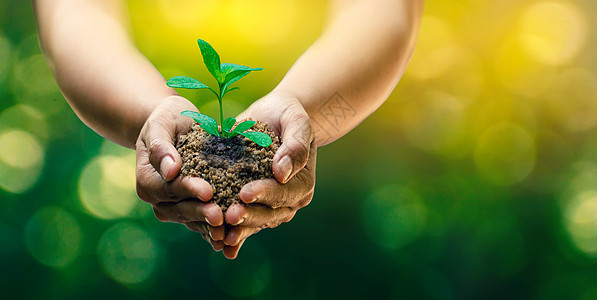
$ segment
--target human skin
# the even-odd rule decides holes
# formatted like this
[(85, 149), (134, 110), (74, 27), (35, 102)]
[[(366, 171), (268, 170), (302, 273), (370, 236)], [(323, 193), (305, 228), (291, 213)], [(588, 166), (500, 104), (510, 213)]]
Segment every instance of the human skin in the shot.
[[(238, 119), (249, 117), (267, 122), (281, 138), (282, 144), (275, 155), (272, 166), (275, 179), (258, 180), (245, 185), (239, 194), (244, 204), (232, 205), (224, 216), (216, 204), (208, 202), (213, 195), (212, 187), (203, 179), (178, 176), (182, 162), (174, 146), (177, 137), (186, 132), (193, 120), (178, 115), (184, 110), (197, 110), (192, 104), (166, 85), (163, 77), (137, 49), (132, 40), (126, 5), (122, 0), (33, 0), (41, 48), (61, 90), (72, 109), (83, 122), (102, 136), (123, 146), (135, 149), (137, 156), (137, 193), (142, 200), (151, 204), (158, 219), (185, 224), (189, 229), (200, 232), (216, 251), (223, 250), (225, 257), (234, 259), (246, 238), (264, 228), (272, 228), (291, 220), (298, 210), (311, 202), (315, 180), (315, 164), (317, 147), (330, 143), (352, 130), (385, 101), (401, 77), (414, 51), (423, 5), (423, 0), (337, 0), (329, 2), (328, 22), (321, 35), (297, 61), (276, 88), (239, 115)], [(225, 235), (224, 222), (233, 226)]]

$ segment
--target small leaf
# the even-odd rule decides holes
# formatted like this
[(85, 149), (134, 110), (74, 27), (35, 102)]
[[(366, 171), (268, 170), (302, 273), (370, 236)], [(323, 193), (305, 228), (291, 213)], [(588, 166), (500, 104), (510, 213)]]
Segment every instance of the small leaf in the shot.
[(251, 120), (247, 120), (242, 122), (235, 127), (233, 131), (235, 133), (241, 133), (249, 129), (253, 126), (255, 125), (256, 121)]
[(192, 78), (184, 76), (177, 76), (170, 78), (166, 83), (169, 87), (176, 88), (197, 89), (202, 89), (209, 88), (208, 86)]
[(224, 91), (223, 92), (222, 97), (224, 97), (224, 95), (231, 91), (235, 90), (239, 90), (239, 87), (233, 87)]
[(220, 66), (221, 76), (222, 74), (224, 78), (222, 79), (221, 83), (226, 83), (240, 74), (246, 72), (257, 71), (264, 70), (261, 68), (253, 68), (241, 65), (229, 63), (221, 63)]
[(254, 142), (260, 146), (264, 147), (268, 147), (272, 144), (272, 140), (270, 136), (264, 133), (260, 132), (245, 132), (243, 133), (239, 133)]
[(230, 130), (234, 125), (236, 123), (236, 119), (231, 117), (229, 117), (223, 121), (222, 128), (222, 132), (224, 136), (228, 138), (231, 137), (231, 133)]
[(239, 71), (239, 73), (234, 72), (237, 74), (236, 77), (233, 78), (223, 84), (222, 91), (226, 91), (225, 92), (229, 91), (228, 88), (231, 84), (237, 81), (251, 72), (249, 71)]
[(211, 117), (201, 113), (187, 110), (180, 113), (183, 116), (190, 117), (194, 119), (200, 126), (202, 129), (211, 134), (215, 136), (220, 136), (216, 120)]
[(221, 77), (220, 64), (220, 58), (218, 54), (212, 46), (204, 40), (198, 39), (198, 44), (205, 64), (208, 70), (218, 82), (221, 82), (217, 78)]

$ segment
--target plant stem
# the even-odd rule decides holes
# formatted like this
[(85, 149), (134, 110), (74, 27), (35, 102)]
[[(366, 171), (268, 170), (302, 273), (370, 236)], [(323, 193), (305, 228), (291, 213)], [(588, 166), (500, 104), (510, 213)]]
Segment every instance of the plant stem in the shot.
[(220, 111), (220, 132), (222, 136), (224, 136), (223, 131), (223, 112), (222, 95), (222, 85), (219, 84), (220, 92), (218, 96), (219, 105)]

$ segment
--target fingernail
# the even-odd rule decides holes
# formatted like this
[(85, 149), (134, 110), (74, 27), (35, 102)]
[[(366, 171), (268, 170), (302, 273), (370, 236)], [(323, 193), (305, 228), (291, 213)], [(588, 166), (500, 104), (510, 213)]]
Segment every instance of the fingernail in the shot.
[(166, 181), (167, 179), (167, 177), (166, 177), (174, 165), (174, 160), (169, 156), (165, 156), (162, 160), (160, 164), (160, 171), (162, 176)]
[(240, 225), (241, 224), (245, 221), (245, 217), (241, 218), (240, 221), (235, 225)]
[(284, 183), (288, 181), (289, 177), (292, 172), (292, 163), (290, 157), (286, 155), (287, 156), (282, 157), (278, 162), (278, 164), (282, 172), (283, 177), (283, 181)]
[(259, 194), (253, 195), (253, 197), (252, 197), (247, 201), (244, 203), (252, 203), (258, 200), (261, 196), (260, 192)]

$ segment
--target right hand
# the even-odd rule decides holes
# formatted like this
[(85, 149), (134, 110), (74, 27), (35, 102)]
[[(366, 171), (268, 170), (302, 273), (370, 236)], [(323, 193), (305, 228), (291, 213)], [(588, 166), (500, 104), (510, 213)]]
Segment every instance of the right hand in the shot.
[(213, 197), (213, 190), (210, 184), (201, 178), (195, 177), (178, 176), (182, 165), (182, 160), (176, 149), (174, 144), (180, 135), (186, 133), (194, 121), (190, 118), (180, 116), (180, 112), (187, 110), (198, 110), (186, 99), (179, 96), (171, 96), (166, 98), (155, 108), (146, 121), (140, 133), (136, 143), (136, 185), (138, 197), (142, 200), (152, 205), (154, 213), (159, 220), (165, 222), (174, 222), (183, 224), (191, 230), (200, 232), (207, 241), (221, 241), (225, 238), (224, 218), (220, 207), (214, 203), (206, 203)]

